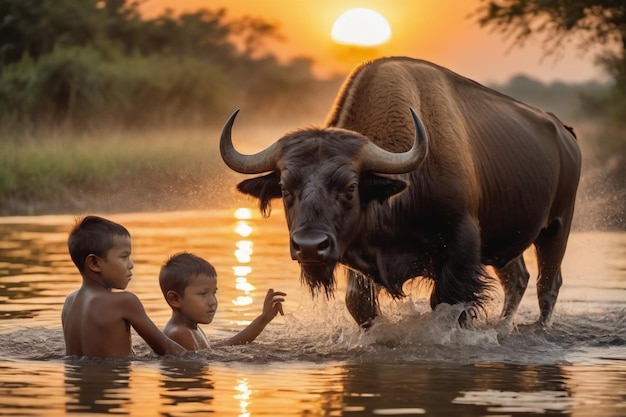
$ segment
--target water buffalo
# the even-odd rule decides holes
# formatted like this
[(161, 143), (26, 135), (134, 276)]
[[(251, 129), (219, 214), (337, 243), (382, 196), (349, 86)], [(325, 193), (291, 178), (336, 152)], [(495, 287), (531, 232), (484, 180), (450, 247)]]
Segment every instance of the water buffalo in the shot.
[(403, 297), (403, 283), (419, 276), (432, 281), (431, 305), (463, 303), (466, 308), (459, 319), (463, 322), (485, 304), (493, 282), (485, 272), (485, 266), (492, 266), (504, 289), (503, 319), (510, 324), (528, 284), (529, 276), (523, 257), (524, 250), (534, 243), (538, 264), (537, 288), (540, 312), (538, 323), (549, 327), (562, 280), (561, 265), (570, 231), (581, 166), (581, 155), (574, 132), (553, 115), (523, 103), (427, 61), (402, 57), (387, 57), (360, 65), (345, 81), (324, 128), (307, 128), (290, 133), (255, 155), (240, 154), (233, 146), (231, 134), (236, 112), (228, 120), (221, 133), (220, 149), (223, 160), (232, 169), (243, 174), (268, 174), (239, 182), (237, 190), (260, 199), (260, 211), (269, 216), (270, 200), (282, 197), (290, 238), (291, 257), (300, 263), (302, 279), (314, 293), (332, 293), (336, 283), (334, 272), (338, 263), (348, 268), (347, 308), (360, 326), (367, 327), (378, 312), (378, 288), (384, 288), (392, 297)]

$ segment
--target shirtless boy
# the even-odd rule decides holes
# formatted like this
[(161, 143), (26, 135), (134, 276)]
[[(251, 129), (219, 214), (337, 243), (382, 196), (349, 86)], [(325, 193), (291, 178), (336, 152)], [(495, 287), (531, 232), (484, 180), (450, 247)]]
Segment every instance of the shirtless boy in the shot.
[[(218, 303), (216, 296), (217, 288), (217, 275), (213, 266), (205, 260), (192, 254), (183, 252), (173, 256), (162, 266), (159, 276), (159, 281), (164, 297), (172, 309), (172, 315), (164, 329), (164, 333), (173, 340), (189, 350), (198, 350), (208, 348), (209, 343), (205, 334), (198, 324), (211, 324), (217, 309)], [(266, 295), (262, 313), (243, 330), (229, 339), (213, 343), (213, 345), (237, 345), (252, 342), (278, 313), (283, 314), (282, 303), (286, 294), (269, 289)]]
[(133, 355), (130, 326), (134, 329), (158, 355), (184, 353), (185, 349), (164, 335), (147, 315), (143, 306), (136, 295), (130, 292), (113, 290), (124, 290), (130, 282), (134, 265), (130, 258), (131, 254), (131, 237), (126, 228), (121, 225), (97, 216), (88, 216), (77, 222), (69, 236), (68, 245), (70, 256), (82, 276), (82, 286), (66, 298), (62, 312), (62, 323), (67, 355), (91, 357), (127, 357)]

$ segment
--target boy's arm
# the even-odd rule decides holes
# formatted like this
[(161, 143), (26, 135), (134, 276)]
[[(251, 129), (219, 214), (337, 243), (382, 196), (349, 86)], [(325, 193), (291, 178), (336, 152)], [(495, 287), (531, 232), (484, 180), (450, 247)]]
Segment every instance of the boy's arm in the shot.
[(136, 295), (126, 291), (125, 296), (123, 310), (125, 312), (124, 316), (135, 330), (153, 350), (157, 355), (176, 354), (182, 354), (186, 352), (186, 349), (166, 336), (158, 328), (148, 316), (142, 304)]
[(286, 293), (272, 290), (274, 289), (269, 289), (266, 295), (262, 314), (260, 315), (244, 329), (232, 338), (217, 344), (220, 345), (237, 345), (251, 343), (260, 334), (269, 322), (279, 313), (284, 316), (284, 313), (282, 307)]

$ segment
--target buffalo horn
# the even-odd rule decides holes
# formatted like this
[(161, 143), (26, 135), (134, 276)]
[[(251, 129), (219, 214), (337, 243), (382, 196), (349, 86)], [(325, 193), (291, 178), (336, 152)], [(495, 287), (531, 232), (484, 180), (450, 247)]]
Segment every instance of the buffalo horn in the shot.
[(412, 108), (410, 110), (415, 127), (415, 137), (413, 145), (409, 151), (402, 153), (396, 153), (387, 151), (377, 146), (373, 143), (369, 142), (364, 146), (362, 156), (362, 170), (367, 171), (385, 174), (400, 174), (409, 172), (419, 167), (422, 162), (426, 157), (428, 150), (428, 137), (424, 127), (419, 117)]
[(228, 167), (237, 172), (245, 174), (257, 174), (271, 171), (275, 169), (279, 151), (277, 142), (271, 145), (265, 149), (253, 155), (240, 154), (234, 147), (231, 135), (233, 123), (239, 111), (238, 108), (230, 117), (225, 124), (221, 134), (220, 143), (220, 151), (222, 158)]

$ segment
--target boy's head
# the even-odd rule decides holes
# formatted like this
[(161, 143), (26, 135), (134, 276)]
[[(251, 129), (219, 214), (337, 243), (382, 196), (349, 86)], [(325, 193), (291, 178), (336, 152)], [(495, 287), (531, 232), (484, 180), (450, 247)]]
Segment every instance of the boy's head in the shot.
[(207, 261), (195, 255), (185, 252), (181, 252), (170, 257), (161, 268), (159, 276), (159, 282), (162, 292), (168, 303), (170, 302), (167, 295), (169, 291), (173, 291), (180, 296), (184, 296), (185, 288), (190, 285), (193, 280), (200, 275), (202, 275), (213, 278), (217, 278), (217, 274), (215, 268)]
[(115, 237), (126, 237), (130, 238), (130, 234), (124, 226), (98, 216), (87, 216), (81, 219), (78, 219), (68, 238), (68, 247), (71, 259), (81, 273), (84, 273), (85, 262), (88, 256), (92, 254), (102, 258), (106, 257), (108, 251), (112, 248)]

